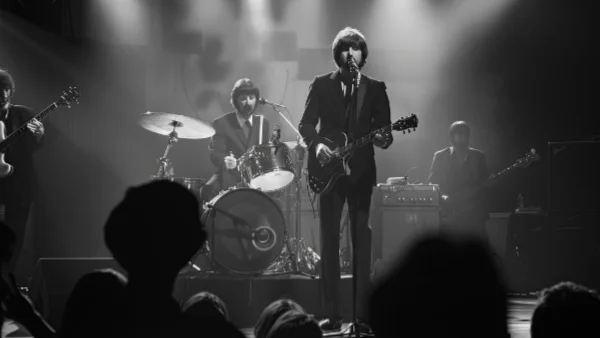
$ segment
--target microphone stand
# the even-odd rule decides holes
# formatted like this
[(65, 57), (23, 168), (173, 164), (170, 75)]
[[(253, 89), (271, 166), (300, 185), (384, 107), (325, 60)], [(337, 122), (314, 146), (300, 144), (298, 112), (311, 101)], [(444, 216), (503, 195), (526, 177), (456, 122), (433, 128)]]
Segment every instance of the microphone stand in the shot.
[[(352, 232), (352, 227), (359, 226), (350, 219), (350, 230), (349, 234), (352, 240), (352, 308), (353, 306), (352, 315), (352, 321), (345, 330), (338, 333), (323, 335), (329, 337), (344, 336), (348, 335), (350, 337), (374, 337), (374, 334), (365, 333), (361, 333), (358, 328), (362, 325), (358, 323), (357, 311), (358, 271), (357, 263), (358, 257), (356, 248), (358, 240), (356, 236), (352, 236), (353, 232), (356, 235), (357, 231)], [(356, 107), (354, 112), (356, 115), (357, 103), (356, 97), (358, 93), (358, 89), (360, 85), (360, 72), (357, 71), (357, 76), (353, 78), (354, 93), (352, 95), (352, 104)]]
[[(300, 161), (296, 161), (295, 166), (295, 175), (294, 179), (295, 187), (295, 221), (296, 225), (295, 230), (295, 236), (294, 240), (295, 244), (295, 253), (290, 250), (289, 240), (287, 237), (287, 226), (283, 228), (285, 229), (286, 244), (292, 263), (292, 269), (291, 274), (306, 276), (314, 279), (316, 276), (309, 273), (300, 271), (299, 266), (301, 263), (301, 251), (306, 250), (304, 241), (300, 239), (301, 213), (301, 195), (300, 197), (301, 188), (300, 175), (301, 177), (301, 166), (299, 169), (298, 166)], [(271, 105), (274, 110), (281, 116), (294, 131), (297, 135), (298, 145), (301, 138), (301, 136), (299, 132), (292, 123), (275, 105)], [(305, 263), (309, 264), (310, 259), (304, 257)]]

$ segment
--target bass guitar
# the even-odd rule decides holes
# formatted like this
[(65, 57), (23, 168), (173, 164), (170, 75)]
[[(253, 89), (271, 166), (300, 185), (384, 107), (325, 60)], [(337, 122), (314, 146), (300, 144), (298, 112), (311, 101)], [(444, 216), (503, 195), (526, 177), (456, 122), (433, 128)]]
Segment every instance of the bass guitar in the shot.
[(346, 134), (340, 131), (335, 131), (321, 136), (319, 140), (314, 143), (323, 143), (331, 149), (334, 154), (327, 162), (317, 158), (316, 153), (316, 147), (311, 147), (308, 150), (307, 159), (308, 181), (311, 191), (317, 194), (324, 194), (330, 191), (338, 179), (342, 176), (348, 174), (348, 164), (355, 150), (363, 146), (372, 143), (376, 134), (382, 134), (392, 131), (390, 130), (401, 131), (404, 133), (414, 131), (418, 125), (418, 118), (414, 113), (409, 116), (404, 117), (389, 125), (374, 131), (351, 142)]
[(499, 172), (491, 175), (484, 181), (476, 187), (465, 189), (451, 196), (443, 194), (441, 197), (441, 212), (443, 221), (448, 224), (455, 222), (460, 216), (474, 213), (480, 207), (482, 199), (482, 193), (497, 183), (508, 174), (518, 168), (528, 168), (534, 162), (539, 160), (540, 158), (535, 149), (531, 149), (528, 153), (516, 160), (513, 164)]
[(6, 137), (6, 125), (0, 120), (0, 179), (11, 175), (14, 169), (13, 166), (5, 162), (5, 154), (7, 150), (17, 139), (28, 131), (27, 124), (31, 122), (34, 118), (40, 121), (46, 117), (51, 112), (62, 105), (66, 105), (70, 108), (71, 102), (75, 100), (78, 104), (77, 100), (80, 96), (78, 89), (74, 87), (70, 87), (67, 91), (62, 92), (59, 99), (51, 104), (34, 117)]

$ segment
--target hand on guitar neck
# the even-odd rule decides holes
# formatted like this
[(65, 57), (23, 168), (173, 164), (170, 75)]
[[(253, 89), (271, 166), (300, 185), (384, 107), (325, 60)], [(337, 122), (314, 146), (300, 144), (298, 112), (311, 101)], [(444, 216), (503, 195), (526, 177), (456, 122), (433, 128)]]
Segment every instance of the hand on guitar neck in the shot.
[(536, 152), (534, 148), (524, 156), (518, 159), (510, 166), (495, 174), (490, 175), (487, 179), (483, 181), (478, 185), (467, 187), (451, 195), (442, 193), (441, 198), (441, 208), (446, 218), (454, 218), (458, 215), (474, 211), (480, 206), (485, 195), (488, 189), (492, 187), (496, 184), (509, 173), (518, 168), (527, 168), (532, 163), (539, 160), (540, 156)]

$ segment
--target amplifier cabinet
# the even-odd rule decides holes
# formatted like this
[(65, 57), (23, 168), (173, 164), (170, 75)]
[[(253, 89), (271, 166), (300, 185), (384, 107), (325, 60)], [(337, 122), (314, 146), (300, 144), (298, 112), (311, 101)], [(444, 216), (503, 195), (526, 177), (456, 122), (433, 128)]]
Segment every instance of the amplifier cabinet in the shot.
[(417, 184), (397, 185), (379, 184), (375, 189), (379, 192), (378, 203), (382, 206), (398, 206), (413, 207), (417, 206), (422, 207), (438, 207), (440, 203), (440, 195), (438, 185), (432, 184)]

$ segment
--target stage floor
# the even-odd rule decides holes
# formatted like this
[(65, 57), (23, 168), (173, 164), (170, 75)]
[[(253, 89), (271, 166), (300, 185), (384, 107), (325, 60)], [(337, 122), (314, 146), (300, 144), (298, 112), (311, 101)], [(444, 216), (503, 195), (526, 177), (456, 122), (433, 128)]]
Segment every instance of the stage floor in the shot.
[[(530, 319), (535, 305), (535, 299), (531, 298), (510, 298), (509, 309), (509, 327), (511, 338), (529, 338)], [(4, 327), (2, 337), (31, 337), (29, 335), (19, 329), (17, 325), (9, 321)], [(465, 331), (469, 330), (469, 313), (464, 313), (464, 327)], [(253, 337), (253, 328), (243, 329), (242, 330), (247, 337)]]

